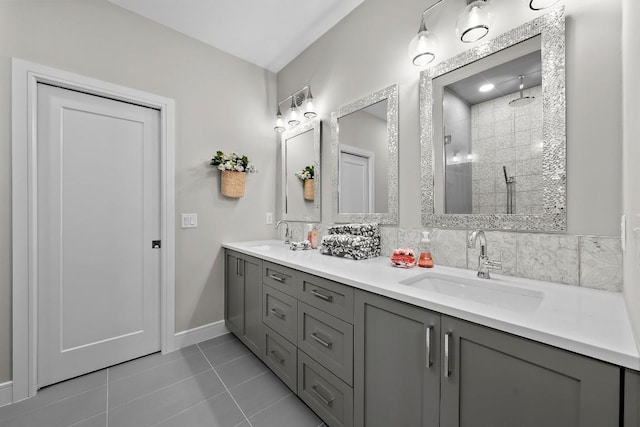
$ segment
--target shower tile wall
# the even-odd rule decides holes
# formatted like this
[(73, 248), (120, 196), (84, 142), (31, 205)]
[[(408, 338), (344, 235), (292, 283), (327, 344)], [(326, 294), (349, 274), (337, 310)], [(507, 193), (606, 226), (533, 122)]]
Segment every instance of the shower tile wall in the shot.
[(503, 167), (506, 166), (508, 177), (515, 176), (515, 201), (514, 214), (542, 214), (543, 196), (541, 189), (542, 163), (542, 110), (541, 85), (524, 91), (524, 96), (532, 96), (536, 98), (528, 105), (517, 107), (511, 107), (507, 104), (519, 95), (512, 94), (471, 106), (472, 157), (472, 188), (473, 192), (472, 205), (473, 213), (506, 213), (507, 195)]

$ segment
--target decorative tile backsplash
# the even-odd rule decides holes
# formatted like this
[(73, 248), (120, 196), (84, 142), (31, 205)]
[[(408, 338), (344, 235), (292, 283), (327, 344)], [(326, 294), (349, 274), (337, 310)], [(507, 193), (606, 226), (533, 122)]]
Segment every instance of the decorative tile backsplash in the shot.
[[(488, 255), (491, 260), (499, 260), (502, 256), (502, 270), (495, 273), (616, 292), (622, 292), (622, 261), (623, 257), (620, 238), (601, 236), (587, 236), (562, 234), (524, 233), (493, 231), (486, 231)], [(435, 264), (477, 270), (479, 248), (467, 248), (467, 239), (472, 230), (402, 228), (398, 227), (380, 226), (381, 237), (382, 256), (389, 257), (395, 248), (411, 248), (418, 252), (423, 231), (430, 231), (433, 256)], [(304, 240), (304, 225), (300, 223), (290, 223), (295, 241)], [(321, 237), (327, 233), (327, 224), (318, 224)], [(284, 237), (283, 227), (277, 236)]]

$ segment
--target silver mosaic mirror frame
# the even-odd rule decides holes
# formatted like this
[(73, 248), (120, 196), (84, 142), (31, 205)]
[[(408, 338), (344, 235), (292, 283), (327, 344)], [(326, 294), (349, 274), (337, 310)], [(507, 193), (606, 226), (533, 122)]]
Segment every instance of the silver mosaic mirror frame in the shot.
[[(565, 16), (564, 7), (560, 7), (551, 12), (447, 60), (430, 69), (421, 72), (420, 81), (420, 127), (421, 161), (422, 222), (425, 227), (437, 227), (446, 228), (545, 231), (566, 231), (567, 214), (566, 193), (566, 108), (565, 85)], [(538, 35), (541, 36), (543, 126), (543, 174), (542, 178), (543, 200), (543, 214), (446, 214), (434, 212), (434, 187), (433, 92), (432, 80), (447, 73)]]
[[(321, 222), (321, 169), (320, 165), (321, 155), (321, 123), (320, 119), (316, 118), (281, 133), (280, 137), (281, 153), (282, 153), (281, 162), (281, 204), (283, 212), (282, 218), (288, 221), (313, 222)], [(302, 218), (284, 212), (284, 208), (287, 202), (287, 193), (286, 158), (286, 141), (310, 130), (313, 130), (313, 154), (314, 176), (314, 200), (313, 215)]]
[[(331, 113), (331, 147), (332, 163), (331, 167), (332, 177), (332, 201), (333, 223), (351, 223), (374, 222), (381, 224), (398, 224), (398, 204), (398, 85), (394, 84), (341, 108), (337, 111)], [(387, 132), (388, 166), (388, 209), (386, 213), (340, 213), (338, 208), (339, 196), (339, 135), (338, 122), (340, 118), (379, 102), (387, 99)]]

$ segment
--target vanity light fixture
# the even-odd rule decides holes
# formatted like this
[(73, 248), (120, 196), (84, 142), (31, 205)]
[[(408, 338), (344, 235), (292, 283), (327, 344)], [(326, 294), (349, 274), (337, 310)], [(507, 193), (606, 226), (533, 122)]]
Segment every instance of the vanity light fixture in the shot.
[(524, 0), (527, 2), (530, 9), (536, 11), (548, 8), (552, 6), (558, 2), (560, 0)]
[(423, 67), (434, 61), (439, 45), (438, 37), (432, 32), (427, 29), (424, 18), (426, 13), (443, 1), (444, 0), (439, 0), (424, 11), (421, 16), (420, 26), (417, 34), (411, 41), (409, 45), (408, 52), (413, 65), (417, 67)]
[(459, 160), (458, 154), (456, 153), (455, 152), (452, 158), (453, 163), (454, 162), (458, 162)]
[(479, 91), (484, 93), (493, 90), (495, 87), (495, 85), (490, 83), (488, 83), (479, 87)]
[(295, 101), (295, 97), (292, 96), (291, 100), (290, 111), (290, 117), (288, 123), (292, 127), (296, 126), (300, 124), (300, 122), (298, 119), (298, 109)]
[(280, 105), (278, 105), (277, 110), (276, 123), (276, 127), (275, 125), (274, 130), (277, 132), (282, 132), (286, 130), (284, 126), (284, 120), (282, 114), (280, 110)]
[[(313, 97), (310, 86), (306, 86), (297, 90), (284, 99), (278, 102), (277, 106), (276, 123), (273, 131), (280, 132), (287, 130), (287, 126), (285, 126), (284, 117), (281, 111), (281, 105), (290, 100), (289, 112), (285, 111), (288, 116), (287, 124), (289, 129), (294, 127), (300, 124), (302, 116), (307, 119), (312, 119), (318, 116), (314, 108)], [(304, 113), (300, 112), (302, 104), (304, 104)]]
[(494, 16), (493, 8), (489, 0), (467, 0), (467, 5), (458, 18), (456, 24), (456, 33), (462, 42), (469, 43), (475, 42), (483, 38), (489, 33), (490, 25), (492, 24)]
[(313, 102), (313, 98), (310, 87), (308, 87), (307, 95), (306, 100), (306, 106), (305, 110), (304, 117), (309, 119), (317, 117), (317, 113), (315, 111)]

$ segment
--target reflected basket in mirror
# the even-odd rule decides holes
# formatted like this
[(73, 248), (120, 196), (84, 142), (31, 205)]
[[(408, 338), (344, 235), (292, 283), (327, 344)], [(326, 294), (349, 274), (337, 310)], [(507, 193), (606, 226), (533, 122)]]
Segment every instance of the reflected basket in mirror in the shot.
[(303, 181), (304, 191), (304, 199), (308, 201), (314, 201), (315, 185), (315, 180), (313, 179), (307, 179)]

